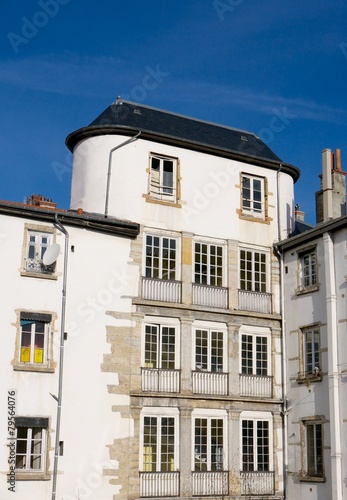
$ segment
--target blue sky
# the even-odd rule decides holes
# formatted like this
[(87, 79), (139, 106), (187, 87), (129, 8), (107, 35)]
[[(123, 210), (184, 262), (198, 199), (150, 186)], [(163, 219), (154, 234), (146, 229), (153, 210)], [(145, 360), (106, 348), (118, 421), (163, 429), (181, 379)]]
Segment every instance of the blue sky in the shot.
[(301, 168), (301, 177), (296, 186), (296, 201), (305, 212), (307, 222), (315, 223), (314, 192), (319, 189), (319, 175), (321, 171), (321, 150), (341, 148), (342, 166), (347, 171), (347, 28), (347, 6), (345, 0), (291, 0), (188, 0), (104, 0), (88, 2), (84, 0), (28, 0), (24, 3), (1, 0), (0, 5), (0, 95), (2, 122), (0, 199), (22, 201), (33, 193), (52, 198), (62, 209), (69, 206), (71, 170), (71, 155), (65, 147), (65, 138), (69, 133), (90, 123), (120, 95), (147, 105), (254, 132), (262, 138), (282, 160)]

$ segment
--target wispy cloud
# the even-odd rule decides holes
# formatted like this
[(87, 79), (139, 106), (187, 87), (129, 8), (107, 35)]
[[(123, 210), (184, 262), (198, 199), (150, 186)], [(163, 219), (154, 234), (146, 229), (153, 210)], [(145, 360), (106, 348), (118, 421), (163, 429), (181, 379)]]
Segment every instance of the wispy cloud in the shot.
[(282, 109), (284, 108), (298, 119), (305, 120), (322, 121), (334, 123), (342, 123), (346, 118), (346, 113), (344, 109), (330, 106), (324, 103), (318, 103), (311, 99), (306, 99), (302, 97), (290, 97), (273, 94), (263, 91), (258, 91), (248, 88), (200, 82), (176, 82), (174, 84), (176, 88), (176, 93), (168, 93), (173, 97), (178, 94), (181, 103), (183, 99), (190, 103), (196, 101), (213, 103), (218, 106), (223, 106), (231, 108), (236, 107), (267, 115), (273, 115), (275, 109)]
[[(141, 83), (145, 68), (134, 68), (130, 62), (112, 57), (81, 57), (74, 54), (67, 54), (63, 56), (48, 55), (12, 61), (0, 61), (0, 83), (18, 86), (35, 91), (91, 98), (102, 96), (113, 100), (120, 93), (124, 95), (129, 93), (133, 87)], [(285, 109), (298, 119), (335, 123), (343, 123), (347, 117), (344, 109), (330, 106), (322, 102), (318, 102), (307, 98), (276, 95), (265, 91), (235, 86), (228, 86), (210, 82), (186, 80), (176, 76), (172, 70), (170, 77), (163, 87), (156, 90), (155, 95), (156, 100), (165, 96), (166, 102), (174, 102), (177, 95), (180, 102), (199, 103), (212, 102), (217, 106), (228, 108), (240, 108), (266, 115), (273, 115), (275, 109)]]

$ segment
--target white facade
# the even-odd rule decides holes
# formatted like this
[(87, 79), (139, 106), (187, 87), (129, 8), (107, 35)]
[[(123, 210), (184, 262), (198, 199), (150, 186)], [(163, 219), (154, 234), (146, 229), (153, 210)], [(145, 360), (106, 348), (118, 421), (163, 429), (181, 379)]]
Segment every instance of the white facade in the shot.
[[(70, 211), (59, 216), (69, 234), (64, 355), (61, 437), (63, 452), (58, 461), (56, 499), (127, 499), (172, 497), (283, 498), (284, 485), (282, 395), (282, 347), (279, 262), (271, 246), (293, 230), (293, 186), (298, 170), (277, 160), (209, 147), (181, 137), (159, 136), (147, 130), (134, 141), (124, 144), (137, 130), (126, 131), (115, 122), (114, 128), (102, 125), (88, 127), (67, 141), (74, 153)], [(16, 498), (51, 499), (57, 402), (50, 394), (57, 395), (58, 386), (64, 247), (64, 236), (54, 224), (54, 214), (41, 216), (50, 210), (15, 206), (12, 212), (0, 205), (2, 241), (2, 274), (7, 292), (1, 324), (8, 337), (0, 359), (2, 385), (1, 428), (6, 429), (8, 416), (7, 407), (9, 391), (15, 391), (17, 442)], [(27, 232), (52, 233), (49, 244), (57, 242), (62, 246), (55, 270), (47, 277), (41, 271), (25, 272), (25, 258), (29, 256)], [(0, 458), (0, 489), (9, 499), (14, 494), (8, 490), (9, 449), (3, 446)], [(33, 336), (36, 323), (49, 329), (43, 355)], [(48, 451), (31, 462), (23, 441)], [(30, 420), (43, 431), (39, 438), (29, 431)], [(161, 112), (163, 120), (176, 120), (169, 114)], [(125, 221), (140, 223), (138, 237), (136, 225)], [(241, 132), (231, 131), (231, 139)], [(31, 334), (31, 350), (26, 345)]]
[[(347, 498), (346, 479), (347, 458), (346, 453), (346, 380), (347, 357), (346, 352), (346, 251), (347, 247), (346, 232), (346, 215), (335, 218), (330, 217), (310, 230), (282, 242), (279, 247), (283, 255), (284, 308), (286, 359), (285, 370), (287, 374), (285, 386), (287, 436), (288, 498), (303, 498), (307, 496), (313, 500), (324, 498), (342, 500)], [(336, 197), (332, 192), (330, 216), (338, 205), (341, 214), (341, 190)], [(328, 175), (342, 178), (345, 174), (339, 170), (328, 168)]]

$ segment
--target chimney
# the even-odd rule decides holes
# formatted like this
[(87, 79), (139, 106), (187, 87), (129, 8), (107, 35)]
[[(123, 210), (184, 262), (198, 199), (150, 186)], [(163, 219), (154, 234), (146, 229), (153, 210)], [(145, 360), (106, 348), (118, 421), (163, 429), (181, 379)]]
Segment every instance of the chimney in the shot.
[(52, 199), (50, 199), (43, 197), (44, 196), (40, 194), (38, 195), (32, 194), (31, 196), (27, 198), (26, 203), (28, 205), (30, 205), (42, 208), (51, 209), (55, 209), (57, 205), (57, 204), (52, 202)]
[(340, 217), (346, 214), (346, 172), (342, 172), (341, 161), (341, 153), (338, 148), (333, 154), (329, 148), (322, 151), (322, 174), (320, 175), (321, 183), (320, 191), (316, 192), (316, 219), (317, 223), (323, 222)]
[(297, 203), (295, 206), (295, 220), (304, 222), (304, 219), (305, 213), (301, 211), (300, 212), (300, 207)]

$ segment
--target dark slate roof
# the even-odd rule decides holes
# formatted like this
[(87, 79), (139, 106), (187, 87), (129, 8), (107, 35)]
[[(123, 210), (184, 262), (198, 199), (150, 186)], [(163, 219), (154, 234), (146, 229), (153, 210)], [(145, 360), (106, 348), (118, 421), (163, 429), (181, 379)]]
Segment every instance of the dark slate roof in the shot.
[(141, 139), (155, 140), (159, 142), (178, 145), (188, 148), (258, 164), (271, 168), (279, 169), (279, 164), (283, 165), (283, 170), (290, 174), (296, 182), (301, 172), (296, 167), (286, 164), (259, 138), (253, 133), (192, 118), (124, 100), (118, 98), (88, 126), (71, 133), (65, 141), (71, 152), (80, 140), (97, 135), (113, 134), (134, 135), (141, 130)]
[(292, 237), (303, 233), (313, 228), (314, 226), (303, 221), (298, 220), (296, 219), (295, 221), (295, 225), (294, 230), (291, 234), (290, 237)]

